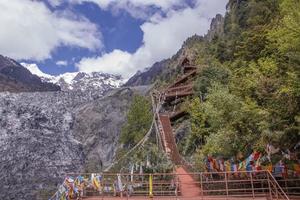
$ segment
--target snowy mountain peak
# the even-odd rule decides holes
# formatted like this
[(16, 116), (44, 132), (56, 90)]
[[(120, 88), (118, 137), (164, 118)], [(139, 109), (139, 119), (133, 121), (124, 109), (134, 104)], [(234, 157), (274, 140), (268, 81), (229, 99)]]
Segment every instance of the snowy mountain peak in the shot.
[(112, 89), (120, 87), (125, 81), (121, 76), (98, 72), (84, 73), (86, 72), (74, 72), (66, 73), (56, 76), (50, 75), (42, 72), (36, 64), (21, 63), (24, 67), (28, 69), (31, 73), (36, 75), (40, 77), (43, 82), (50, 82), (60, 86), (62, 91), (80, 91), (84, 92), (86, 91), (94, 93), (97, 93), (97, 96), (102, 95), (108, 91)]
[(51, 79), (55, 77), (42, 72), (36, 64), (33, 64), (21, 63), (21, 65), (28, 69), (31, 73), (36, 75), (40, 77)]

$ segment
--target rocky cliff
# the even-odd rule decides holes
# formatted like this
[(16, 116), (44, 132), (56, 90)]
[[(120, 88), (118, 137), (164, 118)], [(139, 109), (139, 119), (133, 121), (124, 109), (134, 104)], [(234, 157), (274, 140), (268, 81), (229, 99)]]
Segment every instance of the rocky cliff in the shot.
[(0, 55), (0, 92), (6, 91), (15, 92), (23, 92), (46, 91), (59, 91), (60, 87), (51, 83), (46, 83), (42, 82), (40, 78), (37, 76), (32, 74), (31, 72), (15, 61), (9, 58)]
[(114, 91), (102, 98), (92, 101), (87, 95), (71, 92), (22, 93), (17, 94), (7, 93), (0, 93), (0, 172), (0, 199), (3, 200), (21, 199), (30, 200), (47, 196), (56, 189), (57, 184), (61, 183), (66, 172), (92, 171), (99, 170), (111, 163), (116, 149), (121, 127), (125, 119), (125, 115), (130, 103), (135, 90), (126, 88)]
[(212, 41), (215, 37), (222, 37), (224, 34), (224, 23), (225, 19), (221, 14), (217, 14), (215, 18), (212, 19), (209, 31), (208, 32), (205, 37), (208, 41)]

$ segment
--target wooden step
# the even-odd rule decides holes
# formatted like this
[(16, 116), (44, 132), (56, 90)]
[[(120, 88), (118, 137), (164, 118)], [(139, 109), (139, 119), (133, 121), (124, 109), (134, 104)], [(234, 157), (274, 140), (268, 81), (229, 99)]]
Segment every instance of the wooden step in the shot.
[(178, 78), (169, 88), (176, 87), (183, 83), (184, 83), (190, 79), (191, 78), (195, 77), (197, 74), (197, 70), (194, 70)]
[(160, 125), (161, 123), (162, 129), (161, 135), (162, 137), (163, 143), (165, 146), (166, 153), (170, 155), (171, 160), (176, 164), (178, 165), (181, 164), (181, 157), (177, 148), (176, 142), (174, 137), (170, 119), (168, 115), (159, 115)]

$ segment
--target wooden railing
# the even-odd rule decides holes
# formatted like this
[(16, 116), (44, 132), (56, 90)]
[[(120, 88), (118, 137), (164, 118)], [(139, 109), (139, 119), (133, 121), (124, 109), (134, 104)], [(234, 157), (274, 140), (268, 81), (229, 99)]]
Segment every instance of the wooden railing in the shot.
[[(254, 199), (265, 198), (273, 200), (288, 200), (290, 199), (269, 171), (254, 171), (250, 172), (242, 171), (236, 172), (213, 172), (191, 173), (181, 174), (171, 173), (143, 174), (116, 174), (102, 173), (97, 175), (101, 175), (101, 187), (95, 189), (89, 182), (84, 189), (83, 194), (84, 197), (101, 197), (101, 199), (105, 199), (113, 197), (121, 197), (129, 199), (137, 197), (157, 197), (158, 199), (161, 197), (168, 197), (168, 199), (175, 199), (179, 198), (188, 200), (189, 198), (181, 194), (180, 188), (185, 187), (179, 180), (178, 176), (190, 176), (195, 177), (193, 181), (185, 184), (197, 186), (197, 187), (201, 188), (201, 194), (195, 199)], [(116, 184), (122, 184), (122, 190), (120, 191), (113, 189)], [(90, 179), (91, 174), (80, 174), (86, 180)], [(76, 176), (79, 174), (69, 174), (67, 176)], [(117, 179), (122, 180), (121, 183), (116, 183)]]
[(193, 84), (190, 84), (186, 85), (175, 87), (168, 88), (165, 92), (167, 93), (171, 93), (184, 91), (188, 89), (192, 89), (193, 88)]
[(194, 77), (197, 73), (197, 70), (193, 70), (188, 73), (182, 76), (177, 79), (176, 80), (169, 88), (174, 87), (176, 87), (183, 83), (186, 83), (189, 79)]
[(275, 179), (272, 174), (268, 171), (267, 172), (268, 176), (269, 188), (271, 199), (285, 199), (289, 200), (289, 198), (285, 192)]
[[(113, 197), (120, 197), (128, 199), (133, 198), (133, 199), (138, 196), (143, 197), (159, 196), (170, 197), (176, 197), (180, 195), (178, 178), (177, 174), (171, 173), (161, 173), (151, 174), (147, 173), (139, 174), (122, 173), (122, 174), (99, 173), (83, 173), (85, 174), (80, 174), (84, 179), (86, 183), (81, 196), (82, 198), (93, 197), (98, 197), (101, 199), (109, 199)], [(90, 180), (92, 174), (95, 176), (101, 176), (100, 187), (96, 188), (95, 187)], [(79, 176), (79, 174), (66, 174), (73, 177)], [(120, 183), (122, 188), (123, 189), (116, 189)], [(75, 195), (74, 199), (78, 198)], [(120, 182), (117, 181), (120, 180)]]
[(257, 171), (247, 172), (240, 171), (236, 172), (217, 172), (201, 173), (199, 178), (202, 191), (202, 196), (222, 196), (228, 198), (234, 197), (247, 198), (251, 198), (253, 199), (261, 197), (265, 197), (270, 199), (285, 200), (289, 200), (289, 198), (277, 182), (269, 171)]
[(288, 196), (300, 196), (300, 178), (294, 177), (286, 178), (278, 177), (277, 179), (275, 178), (278, 183), (284, 191)]

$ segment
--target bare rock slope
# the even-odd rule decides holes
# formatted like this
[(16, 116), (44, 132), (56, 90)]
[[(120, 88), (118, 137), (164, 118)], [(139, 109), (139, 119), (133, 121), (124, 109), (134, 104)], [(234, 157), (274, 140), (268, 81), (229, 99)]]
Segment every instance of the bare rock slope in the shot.
[(93, 101), (86, 95), (75, 92), (18, 93), (20, 94), (4, 93), (0, 93), (0, 178), (1, 182), (0, 187), (0, 200), (26, 199), (31, 200), (47, 196), (56, 189), (57, 184), (61, 183), (66, 173), (73, 172), (92, 171), (99, 170), (112, 162), (113, 156), (116, 150), (122, 124), (125, 120), (125, 116), (135, 91), (132, 89), (126, 88), (113, 91), (104, 97)]

